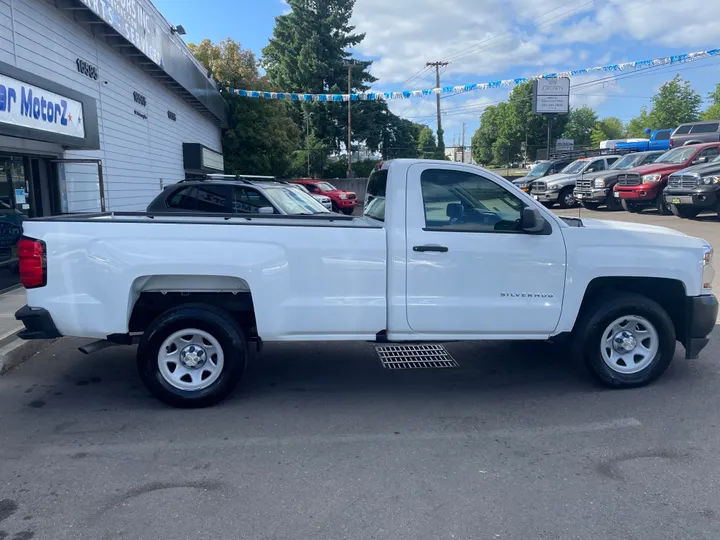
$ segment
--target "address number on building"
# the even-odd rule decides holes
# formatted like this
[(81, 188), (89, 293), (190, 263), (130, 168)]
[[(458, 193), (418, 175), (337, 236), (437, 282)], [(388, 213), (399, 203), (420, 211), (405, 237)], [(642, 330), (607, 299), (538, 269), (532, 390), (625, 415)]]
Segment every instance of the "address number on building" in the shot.
[(77, 71), (82, 74), (96, 81), (99, 77), (98, 67), (82, 59), (78, 58), (76, 61)]
[(147, 101), (145, 96), (134, 90), (133, 95), (134, 101), (139, 104), (143, 106), (147, 106)]

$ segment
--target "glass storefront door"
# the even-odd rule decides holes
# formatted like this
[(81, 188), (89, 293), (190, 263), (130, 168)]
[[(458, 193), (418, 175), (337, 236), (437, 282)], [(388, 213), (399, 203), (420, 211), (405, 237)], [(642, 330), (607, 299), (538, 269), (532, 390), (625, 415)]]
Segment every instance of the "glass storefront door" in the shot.
[(14, 156), (7, 156), (0, 154), (0, 292), (19, 283), (17, 253), (16, 244), (22, 233), (22, 224), (24, 219), (32, 215), (33, 201), (33, 193), (30, 176), (28, 172), (29, 158)]

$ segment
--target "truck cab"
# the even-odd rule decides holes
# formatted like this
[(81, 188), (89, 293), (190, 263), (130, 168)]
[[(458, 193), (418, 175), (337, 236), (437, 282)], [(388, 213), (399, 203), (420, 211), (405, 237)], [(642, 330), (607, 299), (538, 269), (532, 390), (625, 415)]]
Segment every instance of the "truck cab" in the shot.
[(618, 181), (614, 188), (614, 196), (619, 198), (624, 209), (630, 212), (637, 213), (646, 208), (654, 208), (660, 213), (666, 215), (671, 213), (663, 195), (663, 191), (671, 174), (694, 165), (704, 163), (715, 158), (720, 148), (720, 143), (709, 143), (705, 144), (684, 146), (670, 150), (658, 158), (654, 163), (638, 167), (618, 176)]

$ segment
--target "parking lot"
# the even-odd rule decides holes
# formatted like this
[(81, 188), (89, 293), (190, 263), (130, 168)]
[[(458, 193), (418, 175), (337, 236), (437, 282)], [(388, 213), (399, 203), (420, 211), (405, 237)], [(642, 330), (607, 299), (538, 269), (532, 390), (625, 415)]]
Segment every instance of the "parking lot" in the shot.
[[(398, 371), (383, 370), (371, 344), (268, 344), (261, 357), (253, 362), (240, 389), (225, 403), (207, 410), (176, 410), (165, 407), (148, 395), (135, 374), (134, 349), (118, 347), (85, 357), (75, 348), (85, 342), (63, 340), (0, 379), (0, 539), (98, 540), (103, 539), (371, 539), (641, 539), (720, 539), (720, 486), (713, 472), (720, 466), (720, 436), (718, 432), (720, 332), (716, 326), (712, 342), (697, 360), (685, 361), (681, 346), (666, 376), (647, 388), (614, 392), (596, 386), (557, 349), (541, 343), (447, 344), (459, 368)], [(670, 216), (582, 211), (579, 216), (626, 220), (668, 226), (720, 245), (720, 221), (711, 216), (689, 221)], [(577, 218), (578, 209), (560, 212)]]

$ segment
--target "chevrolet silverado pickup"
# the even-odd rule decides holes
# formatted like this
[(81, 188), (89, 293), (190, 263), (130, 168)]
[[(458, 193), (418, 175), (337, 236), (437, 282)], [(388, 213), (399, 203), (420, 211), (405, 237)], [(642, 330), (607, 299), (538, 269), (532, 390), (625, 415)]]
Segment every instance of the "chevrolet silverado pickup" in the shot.
[(136, 360), (140, 378), (154, 396), (175, 407), (211, 406), (228, 395), (242, 377), (251, 349), (259, 350), (264, 342), (336, 341), (441, 342), (464, 340), (550, 340), (567, 349), (599, 382), (615, 387), (633, 387), (649, 383), (667, 370), (679, 340), (687, 358), (695, 358), (706, 345), (717, 318), (718, 304), (712, 293), (712, 248), (703, 240), (657, 226), (558, 217), (500, 176), (473, 165), (429, 160), (394, 160), (380, 164), (368, 180), (363, 218), (330, 213), (310, 215), (115, 213), (60, 216), (27, 220), (18, 247), (20, 272), (29, 303), (15, 314), (26, 327), (19, 337), (31, 339), (73, 336), (99, 340), (85, 347), (86, 353), (111, 344), (139, 344)]
[(663, 192), (666, 202), (676, 216), (683, 218), (694, 218), (702, 211), (713, 211), (720, 217), (720, 155), (713, 160), (709, 163), (697, 165), (670, 175), (668, 185)]
[(669, 175), (683, 169), (712, 160), (718, 153), (720, 143), (708, 143), (710, 144), (693, 145), (680, 147), (670, 150), (658, 158), (654, 163), (638, 167), (618, 176), (613, 195), (619, 198), (624, 209), (632, 213), (638, 213), (648, 207), (653, 207), (661, 214), (670, 214), (671, 210), (667, 205), (663, 196), (663, 190), (667, 184)]

